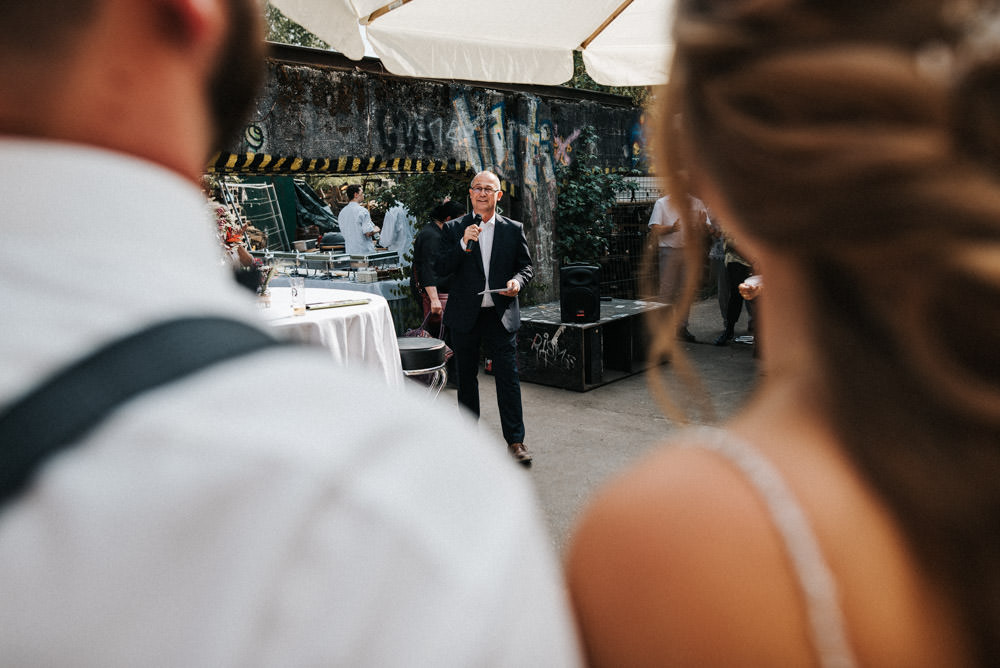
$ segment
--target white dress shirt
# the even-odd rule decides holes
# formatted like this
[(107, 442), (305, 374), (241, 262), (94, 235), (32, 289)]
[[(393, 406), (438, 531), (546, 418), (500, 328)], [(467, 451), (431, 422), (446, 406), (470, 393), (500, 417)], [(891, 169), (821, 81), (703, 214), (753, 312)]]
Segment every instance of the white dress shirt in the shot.
[(375, 252), (374, 240), (366, 234), (373, 232), (375, 227), (370, 217), (369, 211), (358, 203), (351, 201), (338, 213), (338, 225), (345, 240), (345, 252), (354, 255), (367, 255)]
[[(82, 442), (48, 462), (28, 491), (0, 511), (0, 658), (11, 666), (575, 666), (580, 659), (557, 562), (537, 511), (527, 476), (510, 460), (503, 443), (488, 440), (451, 408), (333, 365), (322, 350), (275, 349), (226, 362), (136, 398), (108, 418)], [(53, 143), (0, 139), (0, 181), (4, 237), (0, 249), (0, 403), (5, 404), (93, 347), (158, 320), (184, 315), (225, 315), (256, 323), (258, 316), (250, 294), (235, 284), (219, 257), (218, 241), (198, 187), (167, 170), (120, 154)], [(362, 408), (392, 401), (393, 413), (375, 420)]]
[[(485, 291), (481, 305), (482, 308), (487, 308), (495, 305), (492, 295), (488, 290), (490, 289), (490, 267), (493, 243), (495, 232), (495, 221), (496, 217), (495, 214), (487, 221), (481, 222), (479, 226), (480, 230), (480, 234), (477, 242), (480, 249), (480, 253), (482, 257), (485, 279), (484, 289)], [(460, 243), (463, 250), (469, 250), (463, 238)], [(520, 288), (520, 281), (513, 277), (512, 278)]]
[(398, 252), (400, 263), (405, 263), (407, 255), (411, 253), (416, 229), (416, 218), (411, 215), (405, 206), (398, 204), (387, 211), (385, 215), (380, 233), (380, 246)]
[(486, 280), (484, 288), (487, 292), (483, 295), (482, 308), (493, 307), (494, 303), (492, 295), (488, 290), (490, 289), (490, 262), (495, 229), (495, 215), (488, 220), (484, 221), (480, 224), (480, 233), (478, 241), (483, 263), (484, 273)]

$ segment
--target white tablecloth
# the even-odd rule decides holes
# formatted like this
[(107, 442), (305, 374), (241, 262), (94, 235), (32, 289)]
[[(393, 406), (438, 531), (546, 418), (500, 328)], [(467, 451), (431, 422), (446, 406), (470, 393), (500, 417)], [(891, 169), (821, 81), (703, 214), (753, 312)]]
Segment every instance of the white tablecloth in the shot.
[[(333, 279), (310, 276), (305, 279), (306, 288), (327, 288), (349, 290), (381, 295), (388, 300), (408, 299), (410, 292), (409, 279), (390, 279), (368, 283), (355, 281), (347, 279)], [(278, 275), (271, 281), (270, 286), (288, 287), (289, 283), (287, 276)]]
[[(322, 278), (315, 275), (305, 278), (306, 288), (321, 288), (339, 290), (348, 290), (380, 295), (389, 301), (389, 308), (395, 324), (397, 335), (402, 335), (409, 315), (409, 311), (412, 307), (409, 283), (409, 279), (390, 279), (370, 283), (358, 282), (345, 279), (336, 279)], [(289, 283), (288, 276), (278, 275), (271, 282), (271, 286), (287, 287)]]
[(325, 288), (306, 288), (304, 292), (306, 304), (348, 299), (352, 300), (365, 299), (370, 300), (366, 304), (305, 311), (304, 316), (292, 314), (290, 288), (271, 287), (271, 307), (260, 310), (266, 320), (283, 335), (295, 340), (324, 346), (337, 363), (347, 367), (371, 369), (381, 375), (390, 386), (400, 387), (404, 380), (394, 325), (387, 301), (379, 295)]

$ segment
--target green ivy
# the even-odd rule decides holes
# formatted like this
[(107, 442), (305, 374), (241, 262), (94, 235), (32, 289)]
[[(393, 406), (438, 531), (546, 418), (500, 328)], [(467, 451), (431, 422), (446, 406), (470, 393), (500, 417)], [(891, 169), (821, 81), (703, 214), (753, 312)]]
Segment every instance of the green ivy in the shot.
[[(416, 219), (418, 229), (431, 222), (431, 210), (442, 202), (446, 196), (453, 200), (465, 203), (467, 198), (470, 176), (463, 174), (444, 172), (414, 174), (403, 177), (391, 186), (382, 189), (375, 193), (373, 198), (384, 212), (395, 206), (397, 202), (402, 203)], [(415, 327), (422, 322), (422, 309), (416, 300), (409, 300), (403, 319), (406, 329)], [(404, 276), (408, 279), (412, 270), (410, 264), (412, 257), (408, 255), (404, 264)], [(409, 293), (408, 287), (394, 290), (394, 295), (399, 297)]]
[(637, 107), (644, 107), (651, 101), (651, 89), (647, 87), (617, 87), (605, 86), (597, 83), (586, 73), (581, 51), (574, 51), (574, 77), (564, 85), (577, 89), (597, 91), (629, 97)]
[(586, 126), (574, 144), (573, 159), (568, 165), (557, 165), (556, 173), (559, 190), (556, 208), (554, 213), (555, 231), (554, 251), (561, 264), (582, 262), (596, 264), (606, 255), (608, 248), (608, 239), (612, 230), (612, 209), (616, 202), (619, 193), (635, 191), (635, 183), (622, 174), (607, 173), (596, 165), (597, 159), (596, 147), (597, 133), (593, 126)]
[(265, 8), (265, 17), (267, 28), (266, 40), (273, 42), (283, 43), (291, 45), (321, 49), (330, 49), (329, 45), (321, 39), (284, 15), (281, 11), (274, 7), (268, 2)]
[(449, 172), (436, 172), (416, 174), (403, 178), (395, 184), (376, 193), (375, 198), (381, 209), (388, 210), (398, 202), (402, 203), (415, 218), (419, 228), (430, 221), (431, 210), (447, 197), (464, 204), (467, 200), (469, 184), (471, 177), (467, 175)]

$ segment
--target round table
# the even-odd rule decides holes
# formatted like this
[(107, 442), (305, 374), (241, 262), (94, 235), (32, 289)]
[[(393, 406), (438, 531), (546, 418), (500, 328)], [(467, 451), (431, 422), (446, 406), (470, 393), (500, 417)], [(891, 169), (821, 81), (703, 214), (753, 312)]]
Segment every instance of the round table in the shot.
[[(394, 324), (386, 299), (378, 295), (353, 291), (324, 288), (304, 288), (304, 301), (310, 308), (302, 315), (294, 315), (291, 306), (291, 288), (271, 286), (271, 306), (260, 310), (262, 315), (281, 335), (293, 340), (320, 345), (326, 348), (337, 363), (349, 368), (365, 368), (377, 372), (390, 386), (401, 387), (404, 379)], [(321, 308), (342, 301), (366, 303)]]

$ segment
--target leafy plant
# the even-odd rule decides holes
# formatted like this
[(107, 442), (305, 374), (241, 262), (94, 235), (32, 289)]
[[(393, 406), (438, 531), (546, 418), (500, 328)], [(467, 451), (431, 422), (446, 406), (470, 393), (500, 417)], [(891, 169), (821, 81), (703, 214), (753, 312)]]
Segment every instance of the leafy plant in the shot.
[(323, 49), (330, 49), (329, 45), (324, 41), (295, 22), (288, 18), (283, 13), (268, 2), (265, 9), (265, 17), (267, 28), (266, 40), (291, 45)]
[(574, 51), (574, 77), (564, 85), (577, 89), (598, 91), (623, 96), (630, 98), (637, 107), (645, 107), (651, 100), (651, 88), (644, 87), (605, 86), (597, 83), (586, 73), (581, 51)]
[(465, 203), (467, 197), (470, 178), (466, 175), (446, 172), (416, 174), (403, 178), (395, 184), (376, 193), (375, 198), (381, 209), (388, 210), (398, 202), (402, 203), (415, 218), (419, 227), (430, 221), (431, 210), (443, 201), (446, 196), (456, 201)]
[(598, 263), (608, 250), (608, 238), (612, 230), (612, 208), (617, 201), (618, 193), (635, 191), (636, 184), (624, 175), (606, 172), (595, 164), (597, 160), (596, 145), (597, 133), (593, 127), (587, 126), (582, 131), (574, 147), (573, 158), (569, 165), (557, 165), (556, 172), (559, 189), (557, 204), (554, 212), (555, 228), (554, 252), (563, 264), (575, 262)]
[[(398, 203), (403, 204), (416, 219), (418, 229), (431, 221), (431, 211), (447, 197), (458, 202), (466, 202), (470, 178), (466, 175), (444, 172), (422, 173), (401, 177), (393, 184), (374, 193), (374, 199), (379, 209), (387, 211)], [(404, 329), (414, 328), (422, 322), (423, 316), (422, 309), (416, 299), (406, 301), (398, 314), (393, 315), (405, 324)], [(412, 268), (410, 264), (412, 257), (407, 253), (403, 268), (404, 277), (409, 278)], [(394, 296), (399, 297), (410, 294), (409, 287), (400, 287), (393, 290)]]

